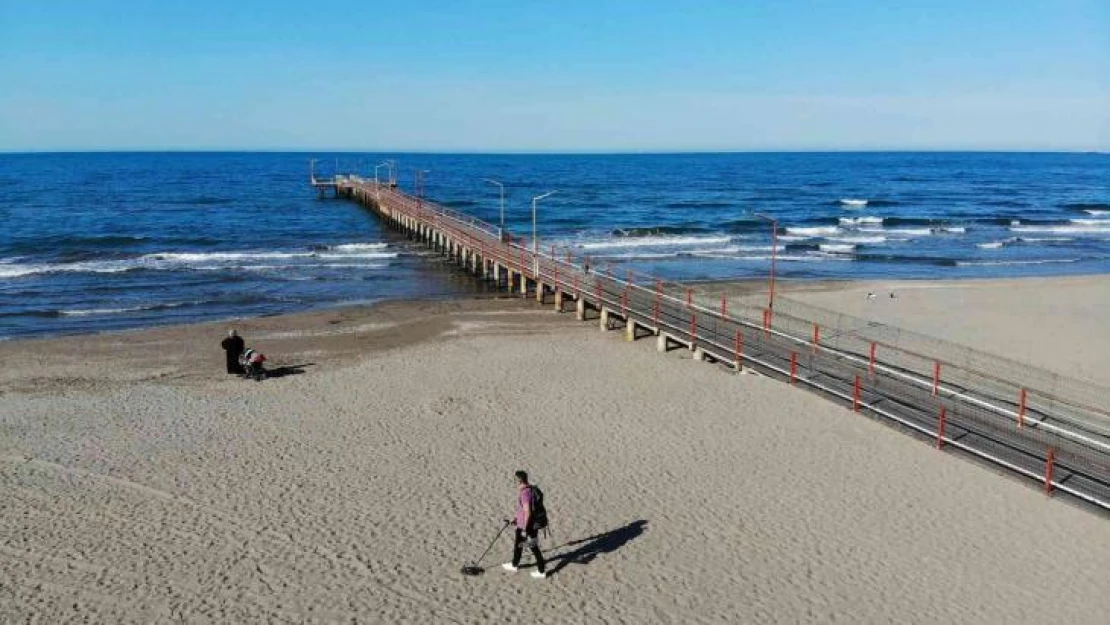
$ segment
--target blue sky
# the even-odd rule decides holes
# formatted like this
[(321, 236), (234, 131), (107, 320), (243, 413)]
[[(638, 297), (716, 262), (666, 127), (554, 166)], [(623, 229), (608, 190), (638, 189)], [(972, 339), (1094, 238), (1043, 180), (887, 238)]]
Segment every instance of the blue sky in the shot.
[(771, 1), (667, 2), (393, 1), (143, 1), (0, 0), (0, 150), (141, 149), (319, 149), (445, 151), (625, 151), (899, 149), (1110, 150), (1110, 3), (1106, 0)]

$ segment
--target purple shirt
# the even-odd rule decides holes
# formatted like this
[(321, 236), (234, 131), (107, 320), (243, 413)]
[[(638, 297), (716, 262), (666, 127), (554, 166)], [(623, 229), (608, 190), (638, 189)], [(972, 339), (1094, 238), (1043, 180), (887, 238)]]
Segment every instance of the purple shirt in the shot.
[(515, 526), (524, 530), (526, 518), (525, 507), (526, 505), (530, 511), (533, 501), (533, 497), (531, 488), (527, 486), (519, 489), (516, 513), (514, 521)]

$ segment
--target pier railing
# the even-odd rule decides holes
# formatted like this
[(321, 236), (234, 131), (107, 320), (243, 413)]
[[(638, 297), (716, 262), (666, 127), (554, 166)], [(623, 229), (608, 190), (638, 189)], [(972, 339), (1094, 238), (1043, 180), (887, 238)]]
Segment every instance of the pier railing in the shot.
[(662, 349), (675, 343), (693, 350), (697, 356), (752, 369), (794, 385), (803, 384), (845, 403), (853, 410), (880, 415), (933, 440), (937, 447), (951, 446), (1043, 482), (1046, 492), (1060, 490), (1110, 510), (1110, 390), (964, 346), (779, 297), (773, 312), (741, 297), (717, 297), (680, 283), (589, 264), (589, 258), (565, 250), (532, 248), (527, 240), (513, 237), (492, 224), (376, 182), (353, 177), (337, 181), (337, 192), (356, 197), (405, 230), (434, 234), (461, 263), (481, 263), (483, 276), (491, 266), (505, 269), (510, 280), (518, 275), (520, 290), (527, 292), (529, 283), (540, 300), (548, 291), (561, 303), (564, 297), (596, 310), (606, 328), (614, 318), (630, 339), (647, 334), (656, 335)]

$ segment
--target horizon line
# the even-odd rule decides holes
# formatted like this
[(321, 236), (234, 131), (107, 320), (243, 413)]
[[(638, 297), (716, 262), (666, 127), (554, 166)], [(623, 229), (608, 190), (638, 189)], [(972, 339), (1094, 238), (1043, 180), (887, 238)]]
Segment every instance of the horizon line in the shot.
[(122, 154), (373, 154), (451, 155), (496, 156), (615, 156), (762, 154), (836, 154), (903, 153), (1025, 154), (1106, 154), (1110, 151), (1098, 149), (1025, 148), (1021, 149), (959, 148), (834, 148), (812, 149), (756, 149), (626, 150), (478, 150), (366, 149), (320, 147), (316, 148), (121, 148), (0, 150), (0, 155)]

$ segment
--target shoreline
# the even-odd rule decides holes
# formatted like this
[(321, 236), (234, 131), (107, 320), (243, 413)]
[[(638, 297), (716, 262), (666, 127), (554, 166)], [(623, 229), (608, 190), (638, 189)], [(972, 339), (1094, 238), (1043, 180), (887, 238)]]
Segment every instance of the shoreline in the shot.
[[(126, 328), (31, 335), (0, 336), (0, 345), (81, 337), (126, 335), (131, 333), (178, 327), (234, 324), (257, 319), (290, 318), (334, 311), (354, 311), (365, 310), (384, 305), (415, 305), (438, 302), (461, 302), (522, 299), (517, 295), (477, 285), (471, 293), (452, 292), (416, 297), (389, 297), (358, 302), (335, 302), (293, 311), (240, 317), (150, 324)], [(1110, 272), (1078, 275), (1064, 274), (1057, 276), (977, 277), (944, 279), (922, 278), (894, 278), (886, 280), (867, 279), (851, 280), (839, 279), (775, 278), (776, 294), (822, 293), (829, 292), (894, 289), (942, 289), (946, 288), (1021, 285), (1082, 283), (1092, 280), (1110, 279)], [(682, 284), (706, 293), (737, 295), (751, 297), (768, 294), (768, 278), (741, 278), (720, 280), (714, 279), (683, 281)], [(457, 273), (462, 278), (476, 280), (471, 276)]]

